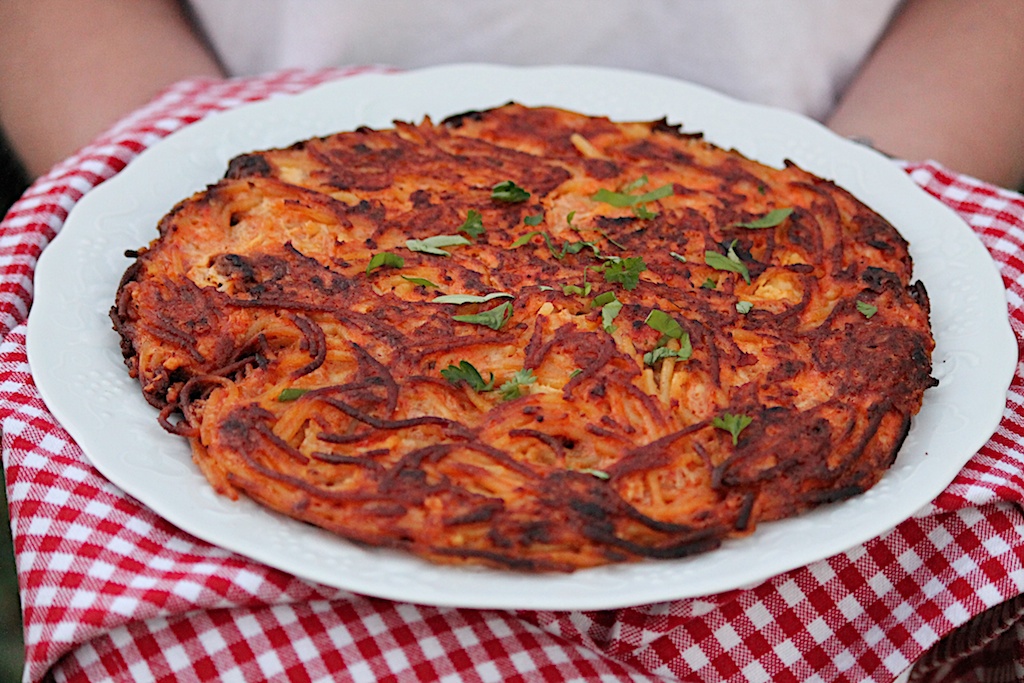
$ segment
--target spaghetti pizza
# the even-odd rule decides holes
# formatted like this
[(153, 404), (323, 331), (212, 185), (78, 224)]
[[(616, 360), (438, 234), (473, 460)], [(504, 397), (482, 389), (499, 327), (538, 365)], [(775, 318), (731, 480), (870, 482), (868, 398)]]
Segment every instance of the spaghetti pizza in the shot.
[(216, 490), (228, 496), (246, 495), (274, 509), (364, 544), (402, 548), (436, 562), (485, 564), (529, 571), (566, 571), (613, 562), (679, 557), (712, 549), (729, 536), (750, 533), (759, 521), (781, 518), (866, 491), (892, 463), (932, 380), (928, 296), (913, 274), (906, 242), (887, 221), (841, 188), (794, 166), (772, 169), (664, 122), (616, 122), (560, 109), (514, 105), (382, 130), (365, 128), (234, 158), (224, 179), (178, 205), (160, 221), (158, 239), (137, 252), (119, 287), (112, 314), (128, 367), (167, 429), (189, 440), (195, 461)]

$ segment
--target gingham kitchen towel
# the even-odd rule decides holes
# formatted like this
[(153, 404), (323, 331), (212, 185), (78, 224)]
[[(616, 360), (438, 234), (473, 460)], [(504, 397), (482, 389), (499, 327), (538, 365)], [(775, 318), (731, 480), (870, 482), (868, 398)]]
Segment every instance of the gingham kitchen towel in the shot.
[[(1024, 635), (1019, 597), (1024, 591), (1024, 479), (1021, 474), (1024, 457), (1024, 373), (1014, 377), (999, 430), (932, 505), (887, 534), (843, 553), (769, 579), (756, 587), (704, 597), (608, 611), (580, 612), (471, 610), (397, 603), (312, 584), (195, 539), (169, 524), (102, 478), (42, 402), (26, 361), (25, 334), (36, 258), (59, 231), (73, 204), (154, 142), (208, 114), (267, 97), (298, 92), (331, 79), (349, 76), (354, 70), (276, 72), (259, 78), (189, 81), (175, 85), (35, 183), (0, 224), (0, 411), (3, 457), (24, 616), (28, 680), (182, 680), (197, 681), (306, 680), (457, 681), (888, 681), (918, 659), (917, 680), (951, 681), (1022, 680)], [(964, 217), (994, 257), (1007, 287), (1011, 325), (1019, 340), (1024, 329), (1024, 197), (959, 175), (933, 163), (904, 164), (913, 181)]]

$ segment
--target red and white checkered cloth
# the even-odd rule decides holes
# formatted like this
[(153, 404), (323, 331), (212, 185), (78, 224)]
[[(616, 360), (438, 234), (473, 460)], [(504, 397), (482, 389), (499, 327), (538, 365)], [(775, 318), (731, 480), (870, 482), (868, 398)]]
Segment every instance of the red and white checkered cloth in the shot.
[[(25, 626), (27, 680), (317, 680), (472, 681), (520, 680), (689, 681), (890, 681), (916, 660), (921, 681), (1024, 680), (1024, 513), (1024, 373), (1017, 371), (998, 432), (926, 511), (862, 546), (771, 579), (751, 589), (646, 606), (599, 612), (509, 611), (437, 608), (373, 599), (303, 581), (187, 536), (100, 477), (43, 404), (27, 365), (24, 332), (36, 260), (81, 195), (119, 171), (144, 148), (209, 113), (281, 93), (294, 93), (348, 71), (288, 72), (250, 79), (179, 83), (34, 184), (0, 224), (0, 408), (3, 455)], [(1024, 328), (1024, 197), (955, 174), (933, 163), (907, 164), (905, 168), (919, 185), (961, 214), (993, 254), (1008, 289), (1011, 323), (1019, 339)]]

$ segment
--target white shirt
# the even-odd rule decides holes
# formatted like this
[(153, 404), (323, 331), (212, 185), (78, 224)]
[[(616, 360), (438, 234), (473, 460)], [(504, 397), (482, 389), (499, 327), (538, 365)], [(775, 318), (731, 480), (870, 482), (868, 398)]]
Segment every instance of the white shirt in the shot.
[(577, 64), (620, 67), (663, 74), (698, 83), (745, 100), (789, 108), (820, 119), (827, 114), (863, 59), (880, 37), (901, 0), (517, 0), (511, 3), (494, 0), (193, 0), (196, 16), (225, 67), (234, 75), (249, 75), (281, 68), (381, 64), (407, 68), (458, 62), (482, 62), (518, 65)]

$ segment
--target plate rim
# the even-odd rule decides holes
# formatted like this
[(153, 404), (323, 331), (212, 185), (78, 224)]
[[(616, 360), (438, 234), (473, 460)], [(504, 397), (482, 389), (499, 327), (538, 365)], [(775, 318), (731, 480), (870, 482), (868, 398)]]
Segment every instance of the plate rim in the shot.
[[(56, 304), (59, 288), (51, 274), (59, 272), (62, 256), (85, 221), (89, 220), (109, 195), (113, 196), (135, 176), (176, 146), (188, 146), (194, 138), (202, 138), (205, 129), (212, 129), (282, 108), (294, 108), (385, 83), (382, 79), (389, 79), (390, 88), (398, 83), (413, 84), (464, 81), (475, 83), (491, 79), (510, 79), (519, 84), (541, 77), (559, 81), (598, 79), (620, 84), (625, 81), (638, 82), (643, 86), (661, 86), (712, 100), (719, 106), (731, 110), (741, 110), (741, 117), (755, 114), (799, 123), (816, 136), (826, 136), (858, 163), (875, 168), (889, 167), (894, 182), (912, 190), (925, 203), (930, 202), (936, 217), (945, 211), (946, 219), (958, 221), (984, 253), (988, 272), (983, 274), (991, 289), (993, 276), (998, 284), (1004, 312), (998, 334), (1003, 340), (999, 362), (1004, 365), (1005, 385), (998, 415), (992, 414), (990, 429), (974, 450), (982, 446), (1000, 423), (1005, 405), (1005, 389), (1009, 387), (1017, 363), (1016, 342), (1005, 313), (1006, 297), (1001, 277), (990, 255), (971, 228), (951, 209), (926, 193), (901, 169), (877, 153), (839, 138), (819, 124), (797, 114), (762, 105), (741, 102), (702, 86), (662, 76), (602, 67), (514, 67), (480, 64), (462, 64), (441, 66), (394, 73), (362, 73), (327, 82), (297, 94), (279, 95), (210, 115), (167, 136), (144, 150), (120, 172), (83, 196), (71, 210), (61, 231), (41, 255), (35, 270), (36, 290), (32, 310), (29, 315), (26, 345), (30, 367), (40, 393), (51, 412), (77, 442), (88, 460), (104, 477), (176, 526), (198, 538), (297, 576), (338, 588), (395, 600), (453, 607), (525, 609), (607, 609), (672, 599), (700, 596), (763, 581), (782, 572), (807, 564), (803, 554), (796, 555), (793, 565), (762, 576), (762, 572), (747, 572), (731, 585), (719, 585), (710, 591), (664, 590), (635, 590), (630, 597), (573, 595), (571, 601), (536, 592), (536, 576), (511, 574), (497, 570), (512, 585), (522, 587), (528, 595), (470, 597), (459, 591), (447, 595), (436, 590), (423, 592), (405, 587), (389, 588), (326, 580), (330, 578), (261, 556), (254, 556), (251, 551), (225, 545), (222, 538), (215, 541), (171, 510), (146, 500), (146, 495), (117, 472), (109, 472), (109, 463), (86, 446), (94, 441), (83, 430), (66, 405), (47, 363), (53, 351), (43, 342), (52, 331), (52, 322), (43, 316)], [(474, 568), (443, 567), (465, 578), (488, 573)], [(878, 534), (872, 533), (838, 551), (832, 550), (829, 555), (851, 548)], [(614, 567), (632, 567), (636, 565), (619, 565), (605, 570), (609, 575), (630, 573)], [(1003, 354), (1007, 339), (1012, 343), (1012, 363), (1008, 353)], [(913, 514), (912, 510), (886, 528), (891, 528)], [(346, 543), (342, 538), (330, 537), (328, 541)], [(111, 332), (110, 343), (116, 345), (115, 335)], [(137, 400), (143, 401), (136, 384)], [(554, 585), (564, 587), (564, 582), (555, 581)], [(718, 143), (709, 133), (709, 142)], [(287, 523), (298, 523), (285, 517)]]

